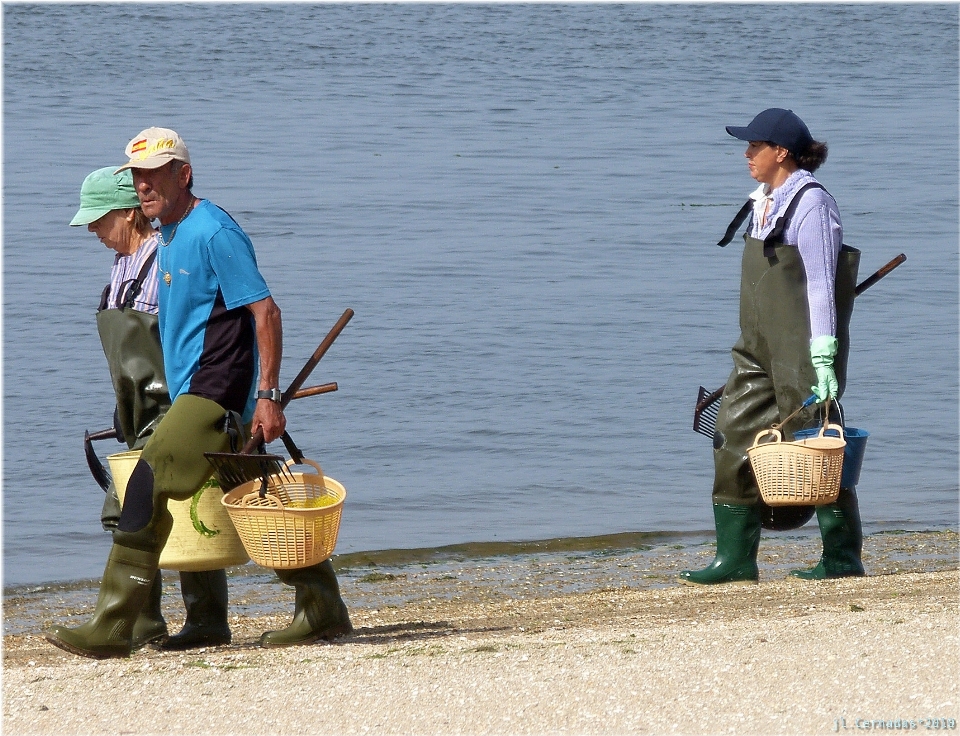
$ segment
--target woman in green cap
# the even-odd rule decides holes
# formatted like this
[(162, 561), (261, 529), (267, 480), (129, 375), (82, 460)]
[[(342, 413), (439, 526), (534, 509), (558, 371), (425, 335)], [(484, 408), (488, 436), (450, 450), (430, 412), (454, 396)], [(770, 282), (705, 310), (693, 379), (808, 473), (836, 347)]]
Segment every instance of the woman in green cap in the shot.
[[(790, 110), (775, 107), (759, 113), (747, 127), (727, 126), (727, 133), (747, 142), (746, 155), (749, 173), (760, 184), (731, 223), (719, 245), (727, 245), (748, 216), (741, 280), (740, 309), (741, 337), (732, 350), (734, 368), (723, 391), (714, 438), (715, 479), (712, 497), (717, 537), (716, 558), (706, 569), (680, 573), (681, 582), (699, 584), (753, 582), (758, 579), (757, 557), (762, 521), (759, 491), (746, 454), (757, 433), (789, 418), (813, 392), (822, 410), (841, 395), (845, 384), (851, 314), (860, 252), (843, 245), (843, 229), (835, 200), (812, 175), (827, 157), (827, 144), (814, 140), (804, 122)], [(855, 489), (845, 487), (835, 503), (816, 508), (823, 541), (823, 555), (814, 569), (793, 571), (798, 578), (816, 578), (864, 575), (861, 559), (862, 531)], [(814, 419), (810, 408), (786, 424), (784, 431), (790, 434)]]
[[(114, 175), (115, 167), (106, 167), (88, 174), (81, 187), (81, 205), (70, 226), (85, 226), (108, 248), (116, 252), (109, 282), (102, 293), (97, 314), (98, 330), (117, 398), (114, 419), (119, 441), (126, 443), (131, 450), (142, 448), (170, 405), (159, 336), (158, 317), (157, 233), (141, 208), (129, 169)], [(224, 569), (201, 572), (180, 572), (181, 588), (187, 615), (182, 632), (170, 638), (161, 610), (161, 573), (157, 572), (150, 595), (135, 624), (133, 635), (134, 649), (152, 642), (164, 649), (181, 649), (230, 643), (231, 635), (227, 621), (227, 587)], [(101, 524), (108, 532), (116, 529), (121, 510), (115, 487), (110, 483), (101, 515)]]

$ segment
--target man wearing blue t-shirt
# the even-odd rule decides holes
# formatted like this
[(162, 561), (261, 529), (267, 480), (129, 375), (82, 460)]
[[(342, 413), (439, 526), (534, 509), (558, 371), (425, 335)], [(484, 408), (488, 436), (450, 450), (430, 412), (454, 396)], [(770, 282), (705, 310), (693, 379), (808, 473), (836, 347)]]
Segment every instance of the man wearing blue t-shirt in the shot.
[[(189, 155), (181, 137), (170, 129), (147, 128), (131, 141), (126, 150), (135, 185), (143, 213), (161, 223), (158, 253), (160, 335), (172, 406), (148, 441), (127, 485), (123, 509), (103, 577), (94, 618), (77, 628), (52, 627), (46, 638), (57, 647), (91, 658), (124, 657), (130, 655), (132, 626), (146, 598), (173, 521), (166, 501), (190, 498), (213, 474), (203, 453), (229, 451), (229, 437), (224, 431), (224, 417), (236, 413), (269, 443), (283, 434), (286, 422), (280, 407), (279, 373), (282, 349), (281, 315), (258, 268), (252, 244), (240, 226), (221, 208), (192, 194), (193, 178)], [(296, 588), (294, 621), (288, 628), (261, 636), (261, 646), (274, 647), (308, 643), (344, 635), (352, 630), (330, 560), (311, 567), (276, 571), (282, 581)]]

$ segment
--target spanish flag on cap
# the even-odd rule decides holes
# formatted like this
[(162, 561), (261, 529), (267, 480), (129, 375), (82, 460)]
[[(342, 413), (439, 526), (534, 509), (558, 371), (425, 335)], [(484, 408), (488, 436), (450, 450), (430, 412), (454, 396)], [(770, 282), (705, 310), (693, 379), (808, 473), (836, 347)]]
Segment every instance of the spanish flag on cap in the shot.
[(153, 169), (158, 168), (174, 160), (178, 160), (189, 164), (190, 158), (186, 145), (180, 136), (173, 130), (153, 127), (145, 130), (140, 133), (128, 143), (125, 152), (128, 158), (128, 162), (117, 169), (115, 173), (132, 168)]

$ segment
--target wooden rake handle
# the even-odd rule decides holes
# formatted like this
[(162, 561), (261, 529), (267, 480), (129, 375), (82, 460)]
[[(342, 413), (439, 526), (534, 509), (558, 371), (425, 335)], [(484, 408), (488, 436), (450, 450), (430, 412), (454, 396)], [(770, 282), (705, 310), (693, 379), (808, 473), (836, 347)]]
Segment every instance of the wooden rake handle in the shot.
[(290, 400), (295, 400), (336, 391), (338, 390), (338, 385), (335, 381), (330, 383), (323, 384), (300, 389), (293, 394), (290, 398)]
[(699, 415), (704, 410), (720, 398), (726, 385), (725, 384), (703, 398), (695, 407), (695, 415)]
[[(282, 410), (294, 397), (327, 351), (354, 315), (354, 311), (348, 308), (321, 342), (310, 358), (282, 395), (280, 405)], [(263, 431), (259, 428), (241, 450), (242, 454), (251, 454), (263, 441)]]
[(873, 285), (878, 281), (904, 262), (906, 259), (906, 255), (901, 253), (885, 265), (872, 275), (859, 284), (855, 289), (855, 295), (858, 296), (865, 290)]

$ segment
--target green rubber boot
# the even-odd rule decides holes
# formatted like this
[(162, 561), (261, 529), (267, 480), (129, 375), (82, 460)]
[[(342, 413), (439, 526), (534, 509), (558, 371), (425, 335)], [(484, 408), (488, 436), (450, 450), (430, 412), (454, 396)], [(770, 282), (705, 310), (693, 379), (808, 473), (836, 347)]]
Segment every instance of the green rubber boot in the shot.
[(697, 571), (684, 570), (678, 575), (681, 583), (691, 584), (755, 583), (758, 579), (757, 557), (761, 530), (761, 518), (757, 506), (742, 506), (723, 504), (713, 504), (717, 537), (717, 549), (714, 561), (707, 568)]
[(227, 618), (228, 606), (228, 592), (225, 569), (208, 571), (180, 573), (181, 592), (186, 610), (186, 619), (181, 631), (160, 644), (159, 648), (168, 651), (178, 651), (195, 648), (230, 644), (232, 638)]
[(133, 625), (150, 594), (158, 568), (159, 554), (113, 544), (105, 569), (93, 618), (76, 628), (56, 626), (44, 633), (47, 640), (55, 646), (75, 654), (96, 659), (128, 657), (132, 650)]
[(293, 622), (287, 629), (263, 633), (259, 644), (264, 647), (281, 647), (312, 643), (321, 640), (330, 640), (351, 633), (353, 629), (349, 619), (347, 608), (341, 597), (333, 566), (330, 559), (313, 566), (289, 570), (276, 570), (277, 575), (284, 583), (295, 587), (295, 609)]
[(136, 650), (152, 643), (159, 642), (168, 636), (168, 629), (161, 610), (162, 586), (162, 573), (158, 570), (155, 576), (146, 602), (133, 626), (132, 641), (132, 649)]
[(833, 503), (817, 507), (817, 514), (823, 545), (823, 550), (820, 561), (813, 568), (791, 571), (790, 575), (804, 580), (818, 580), (835, 578), (864, 576), (865, 572), (861, 559), (862, 543), (862, 526), (855, 489), (841, 488), (837, 500)]

